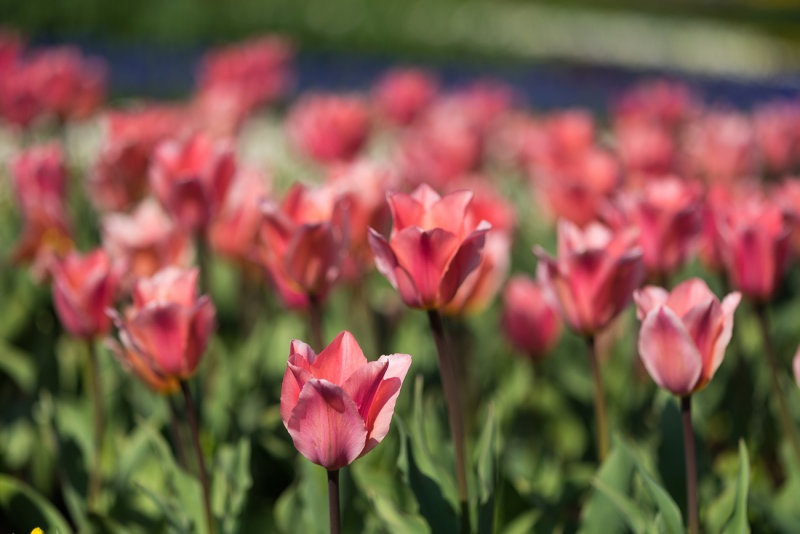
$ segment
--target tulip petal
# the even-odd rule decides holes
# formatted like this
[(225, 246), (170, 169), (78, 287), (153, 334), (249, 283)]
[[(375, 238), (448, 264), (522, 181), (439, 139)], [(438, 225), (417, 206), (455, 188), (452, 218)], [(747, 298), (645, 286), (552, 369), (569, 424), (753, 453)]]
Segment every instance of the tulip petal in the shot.
[(698, 278), (692, 278), (678, 284), (671, 292), (667, 301), (667, 306), (675, 312), (677, 316), (683, 317), (694, 307), (699, 303), (709, 300), (717, 300), (715, 295), (711, 291), (703, 280)]
[(667, 301), (669, 294), (665, 289), (655, 286), (648, 286), (642, 289), (634, 291), (633, 297), (637, 307), (637, 318), (642, 321), (650, 311), (657, 306), (664, 305)]
[(444, 305), (452, 300), (461, 285), (470, 273), (474, 271), (480, 263), (487, 233), (491, 227), (486, 222), (482, 224), (462, 242), (455, 255), (449, 263), (440, 283), (439, 294), (439, 305)]
[(349, 464), (359, 457), (366, 443), (367, 429), (355, 403), (342, 388), (325, 380), (312, 379), (307, 381), (300, 394), (296, 405), (291, 414), (287, 427), (297, 450), (312, 462), (322, 466), (329, 470), (336, 470)]
[(293, 234), (285, 253), (284, 260), (287, 273), (292, 279), (307, 294), (320, 295), (325, 293), (329, 285), (337, 275), (340, 251), (330, 223), (302, 224)]
[(533, 249), (539, 260), (537, 267), (537, 278), (549, 299), (556, 303), (565, 321), (574, 329), (580, 333), (589, 328), (577, 306), (576, 299), (567, 280), (559, 270), (558, 263), (538, 246)]
[(163, 374), (170, 375), (181, 375), (185, 367), (183, 360), (189, 332), (189, 322), (186, 309), (175, 303), (153, 303), (140, 310), (134, 317), (127, 322), (128, 331), (135, 346), (139, 348), (141, 352), (153, 358), (154, 367), (162, 370)]
[(799, 388), (800, 386), (800, 350), (799, 348), (793, 360), (793, 370), (795, 379)]
[(714, 343), (709, 367), (707, 372), (704, 372), (709, 381), (721, 364), (724, 357), (725, 351), (732, 337), (734, 314), (741, 300), (741, 294), (737, 291), (726, 296), (721, 303), (722, 317), (721, 319), (722, 323), (719, 333)]
[(287, 368), (284, 375), (281, 388), (280, 407), (281, 417), (285, 427), (288, 429), (288, 423), (292, 412), (298, 401), (301, 392), (306, 382), (314, 378), (310, 370), (308, 362), (298, 353), (291, 354), (287, 363)]
[(396, 193), (392, 194), (387, 194), (387, 199), (393, 219), (393, 228), (392, 235), (409, 226), (422, 226), (422, 220), (424, 216), (425, 210), (424, 206), (415, 198), (405, 193)]
[(202, 296), (191, 311), (191, 321), (184, 359), (184, 368), (182, 378), (188, 378), (195, 370), (206, 348), (208, 339), (215, 326), (216, 310), (208, 296)]
[(290, 361), (295, 356), (301, 357), (306, 362), (304, 366), (309, 367), (317, 359), (317, 355), (309, 345), (302, 341), (296, 339), (291, 341), (290, 346)]
[(396, 255), (385, 238), (372, 228), (369, 228), (368, 240), (374, 255), (374, 259), (376, 267), (380, 273), (384, 275), (393, 287), (398, 290), (404, 302), (409, 306), (413, 308), (420, 308), (422, 305), (417, 288), (411, 276), (403, 267), (399, 265)]
[(641, 249), (633, 249), (618, 258), (610, 267), (611, 271), (606, 273), (604, 277), (600, 277), (600, 285), (596, 290), (592, 300), (592, 317), (594, 317), (594, 328), (599, 329), (606, 325), (626, 307), (632, 298), (633, 291), (639, 287), (645, 278), (645, 272)]
[(640, 356), (649, 374), (657, 384), (677, 395), (683, 396), (692, 392), (700, 377), (702, 370), (702, 359), (694, 343), (679, 318), (667, 306), (660, 306), (649, 313), (642, 324), (638, 345)]
[(342, 384), (361, 367), (367, 364), (367, 360), (353, 335), (348, 330), (339, 333), (336, 337), (317, 357), (310, 367), (311, 371), (316, 378), (327, 380), (335, 384)]
[(441, 228), (458, 236), (463, 235), (464, 229), (463, 227), (465, 219), (464, 215), (473, 197), (473, 193), (467, 189), (450, 193), (446, 195), (432, 205), (427, 214), (427, 228)]
[[(459, 248), (460, 244), (457, 236), (440, 228), (424, 231), (417, 227), (408, 227), (391, 238), (391, 245), (399, 264), (412, 278), (419, 295), (419, 300), (424, 308), (432, 308), (444, 303), (439, 300), (439, 288), (446, 270)], [(472, 268), (477, 264), (477, 257), (475, 263)], [(451, 299), (454, 292), (449, 295)]]

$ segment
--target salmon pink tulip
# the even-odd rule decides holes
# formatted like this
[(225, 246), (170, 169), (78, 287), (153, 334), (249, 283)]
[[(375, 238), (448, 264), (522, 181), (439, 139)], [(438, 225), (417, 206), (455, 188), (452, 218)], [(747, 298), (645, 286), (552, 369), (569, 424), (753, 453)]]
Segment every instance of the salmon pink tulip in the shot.
[(650, 286), (635, 292), (634, 296), (637, 306), (637, 315), (642, 322), (638, 344), (640, 356), (648, 372), (658, 385), (679, 396), (685, 396), (701, 389), (708, 383), (722, 362), (726, 348), (732, 336), (734, 313), (741, 299), (741, 293), (735, 292), (725, 297), (721, 303), (701, 279), (695, 278), (681, 283), (670, 293), (660, 287)]
[(111, 342), (112, 348), (123, 366), (136, 375), (152, 388), (162, 393), (172, 393), (179, 389), (180, 381), (188, 379), (195, 371), (204, 352), (215, 323), (215, 309), (208, 296), (197, 297), (198, 269), (184, 270), (169, 266), (150, 278), (139, 279), (133, 287), (133, 305), (127, 308), (122, 315), (109, 311), (118, 329), (121, 343)]
[(165, 141), (156, 146), (149, 172), (151, 187), (161, 202), (182, 228), (192, 232), (199, 232), (204, 230), (223, 205), (236, 169), (233, 148), (229, 141), (214, 141), (205, 134), (196, 134), (185, 141)]
[(409, 68), (407, 69), (394, 69), (385, 74), (377, 83), (373, 91), (373, 99), (380, 115), (392, 123), (399, 125), (407, 125), (413, 122), (420, 114), (433, 100), (438, 90), (436, 81), (431, 74), (419, 69)]
[(504, 331), (514, 346), (533, 359), (540, 359), (546, 355), (558, 341), (561, 333), (561, 322), (555, 303), (551, 301), (547, 293), (542, 287), (540, 282), (535, 281), (524, 275), (516, 275), (510, 279), (503, 293), (503, 301), (502, 324)]
[(450, 302), (466, 278), (479, 264), (486, 234), (491, 227), (487, 221), (474, 221), (469, 215), (469, 208), (473, 195), (470, 191), (457, 191), (442, 197), (428, 185), (422, 184), (411, 194), (400, 193), (388, 194), (388, 201), (392, 212), (393, 226), (389, 240), (371, 228), (369, 238), (375, 257), (376, 266), (398, 292), (408, 306), (427, 310), (438, 309)]
[(354, 337), (344, 330), (318, 356), (308, 345), (297, 339), (291, 342), (288, 362), (281, 389), (281, 417), (298, 451), (310, 461), (332, 471), (342, 468), (367, 453), (380, 443), (388, 433), (397, 397), (411, 362), (411, 356), (407, 354), (393, 354), (368, 362)]
[(305, 155), (323, 164), (348, 161), (356, 156), (367, 140), (370, 128), (370, 118), (367, 106), (361, 97), (353, 95), (311, 94), (301, 99), (290, 112), (287, 121), (290, 137), (296, 147)]
[(624, 309), (630, 301), (634, 290), (642, 283), (645, 273), (641, 249), (635, 246), (638, 232), (632, 228), (614, 233), (608, 228), (596, 222), (590, 224), (583, 230), (563, 219), (558, 225), (558, 256), (554, 259), (538, 246), (533, 250), (539, 259), (538, 277), (558, 303), (564, 320), (577, 332), (584, 335), (595, 335)]
[(105, 251), (98, 249), (84, 256), (74, 252), (69, 253), (64, 259), (55, 261), (51, 266), (54, 305), (59, 318), (65, 329), (75, 336), (88, 339), (104, 334), (110, 329), (111, 321), (105, 311), (113, 304), (121, 275), (121, 270), (112, 264), (111, 260)]
[(794, 377), (799, 388), (800, 386), (800, 348), (799, 348), (795, 355), (793, 361), (793, 367)]

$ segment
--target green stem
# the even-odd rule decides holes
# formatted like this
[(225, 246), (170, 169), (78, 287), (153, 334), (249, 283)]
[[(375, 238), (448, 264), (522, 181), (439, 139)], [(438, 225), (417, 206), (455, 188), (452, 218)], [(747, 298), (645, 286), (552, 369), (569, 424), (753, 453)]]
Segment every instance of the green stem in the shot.
[(699, 520), (697, 490), (697, 481), (696, 452), (694, 435), (691, 417), (691, 394), (681, 398), (681, 408), (685, 457), (687, 496), (687, 507), (689, 527), (689, 534), (699, 534)]
[(773, 398), (777, 399), (778, 407), (778, 413), (783, 429), (784, 434), (790, 441), (797, 464), (800, 465), (800, 442), (790, 415), (785, 396), (782, 389), (775, 350), (771, 339), (766, 305), (763, 303), (756, 303), (756, 310), (762, 337), (764, 352), (769, 368), (773, 392)]
[(90, 509), (95, 506), (101, 489), (101, 469), (102, 447), (104, 432), (104, 411), (102, 393), (102, 388), (100, 382), (97, 354), (93, 338), (86, 341), (88, 350), (87, 381), (90, 394), (93, 413), (93, 444), (94, 448), (89, 477), (88, 492), (88, 501)]
[(182, 468), (188, 470), (189, 466), (184, 448), (184, 436), (181, 430), (180, 417), (178, 407), (175, 403), (174, 397), (170, 395), (166, 397), (170, 413), (170, 428), (178, 462)]
[(330, 530), (330, 534), (339, 534), (341, 530), (340, 509), (339, 476), (339, 470), (327, 470), (328, 486), (329, 508)]
[(436, 346), (442, 386), (444, 391), (452, 440), (454, 446), (457, 482), (460, 505), (461, 534), (465, 534), (470, 532), (469, 500), (465, 461), (463, 419), (454, 364), (445, 335), (442, 320), (437, 310), (428, 310), (428, 315), (430, 326)]
[(589, 355), (590, 366), (594, 385), (594, 401), (597, 451), (598, 461), (602, 464), (607, 454), (609, 446), (607, 418), (607, 414), (604, 390), (599, 365), (595, 339), (592, 334), (586, 338)]
[(204, 509), (207, 526), (207, 533), (214, 534), (215, 528), (211, 506), (209, 482), (202, 449), (199, 438), (199, 429), (196, 414), (189, 387), (187, 381), (181, 381), (180, 384), (184, 399), (187, 421), (190, 429), (198, 465), (199, 476), (202, 488)]
[(316, 353), (324, 349), (322, 318), (322, 304), (318, 296), (309, 294), (308, 297), (309, 304), (310, 334), (314, 347), (313, 347)]

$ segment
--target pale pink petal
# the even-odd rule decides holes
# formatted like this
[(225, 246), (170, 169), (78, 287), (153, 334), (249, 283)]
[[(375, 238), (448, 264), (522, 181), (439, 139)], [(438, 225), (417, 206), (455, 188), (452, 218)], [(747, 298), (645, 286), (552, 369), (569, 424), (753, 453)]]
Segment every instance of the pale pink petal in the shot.
[(425, 209), (419, 201), (413, 197), (405, 193), (387, 194), (387, 200), (389, 204), (393, 220), (393, 226), (392, 235), (409, 226), (422, 226), (422, 220), (424, 216)]
[(723, 300), (721, 305), (722, 313), (722, 326), (713, 348), (709, 370), (703, 374), (710, 379), (715, 373), (721, 364), (724, 357), (725, 351), (732, 337), (734, 318), (734, 314), (737, 307), (741, 300), (741, 294), (737, 291), (726, 296)]
[(360, 455), (366, 445), (367, 429), (355, 403), (342, 388), (325, 380), (311, 379), (305, 383), (290, 417), (287, 428), (298, 451), (309, 460), (330, 470), (335, 470), (350, 464)]
[(285, 427), (288, 429), (288, 424), (292, 411), (296, 405), (303, 387), (306, 382), (314, 378), (310, 371), (307, 361), (298, 353), (292, 353), (288, 359), (287, 366), (282, 382), (280, 402), (280, 407), (281, 417)]
[(383, 440), (389, 430), (397, 398), (404, 379), (411, 364), (411, 356), (406, 354), (394, 354), (387, 356), (382, 356), (377, 362), (388, 361), (388, 367), (377, 391), (373, 398), (368, 412), (365, 417), (365, 421), (369, 430), (366, 443), (362, 455), (367, 453)]
[(715, 295), (711, 291), (703, 280), (699, 278), (692, 278), (678, 284), (671, 292), (667, 301), (667, 306), (674, 311), (677, 316), (682, 317), (688, 313), (694, 307), (710, 299), (717, 300)]
[(304, 367), (308, 367), (313, 364), (317, 357), (317, 355), (309, 345), (302, 341), (296, 339), (291, 341), (290, 346), (290, 360), (295, 356), (302, 357), (305, 362)]
[(398, 290), (404, 302), (409, 306), (413, 308), (422, 308), (422, 303), (420, 294), (410, 274), (400, 265), (394, 252), (383, 236), (371, 228), (369, 228), (368, 240), (374, 255), (374, 259), (376, 267), (380, 273), (384, 275), (393, 287)]
[(214, 306), (208, 296), (204, 296), (199, 299), (191, 312), (191, 322), (186, 347), (184, 362), (184, 368), (182, 378), (188, 378), (195, 370), (205, 351), (207, 345), (208, 339), (215, 328), (216, 320), (216, 311)]
[(668, 299), (669, 293), (663, 288), (655, 286), (649, 286), (633, 292), (633, 297), (637, 307), (637, 318), (642, 321), (650, 311), (657, 306), (664, 305)]
[(316, 359), (311, 365), (311, 371), (316, 378), (324, 379), (338, 385), (343, 384), (350, 376), (367, 363), (366, 358), (354, 337), (348, 330), (339, 333), (336, 337), (323, 351), (319, 353)]
[(668, 307), (660, 306), (649, 313), (642, 324), (638, 345), (640, 356), (649, 374), (657, 384), (680, 396), (687, 395), (692, 392), (700, 377), (702, 370), (702, 359), (694, 343), (679, 318)]
[(800, 348), (799, 348), (795, 355), (793, 362), (793, 366), (794, 376), (798, 387), (800, 387)]
[(441, 228), (458, 236), (463, 235), (464, 231), (463, 227), (465, 219), (464, 215), (473, 197), (473, 192), (466, 190), (452, 192), (446, 195), (437, 202), (432, 205), (427, 214), (426, 227), (423, 229)]

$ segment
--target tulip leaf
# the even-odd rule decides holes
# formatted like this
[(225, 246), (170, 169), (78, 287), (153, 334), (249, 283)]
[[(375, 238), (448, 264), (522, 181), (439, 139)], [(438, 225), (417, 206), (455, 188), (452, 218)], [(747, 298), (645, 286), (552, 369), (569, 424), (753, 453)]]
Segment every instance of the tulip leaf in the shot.
[(723, 534), (749, 534), (750, 530), (748, 519), (748, 493), (750, 478), (750, 468), (748, 452), (744, 440), (740, 439), (739, 444), (739, 470), (736, 482), (736, 493), (735, 506), (731, 518), (723, 530)]
[(682, 520), (680, 509), (663, 487), (653, 478), (640, 461), (627, 445), (623, 444), (623, 446), (635, 464), (638, 473), (651, 497), (655, 503), (658, 509), (667, 532), (671, 534), (683, 534), (685, 531)]
[(493, 532), (494, 512), (494, 492), (496, 484), (496, 465), (497, 461), (496, 442), (496, 421), (494, 407), (490, 404), (488, 408), (488, 413), (477, 449), (476, 467), (479, 485), (478, 506), (478, 534)]
[(609, 531), (618, 531), (623, 530), (625, 524), (631, 525), (631, 517), (625, 517), (625, 511), (616, 504), (607, 490), (614, 491), (616, 495), (627, 495), (630, 490), (635, 466), (632, 459), (626, 452), (622, 445), (620, 440), (615, 438), (614, 445), (606, 459), (601, 466), (595, 479), (595, 487), (598, 491), (593, 493), (584, 509), (580, 530), (581, 534), (602, 534)]
[(632, 532), (636, 534), (643, 534), (646, 530), (645, 526), (647, 521), (645, 515), (640, 506), (628, 497), (606, 483), (601, 478), (596, 478), (593, 482), (594, 487), (612, 503), (622, 514)]
[(218, 452), (212, 487), (212, 504), (214, 515), (222, 519), (222, 533), (227, 534), (237, 532), (238, 518), (245, 505), (248, 491), (252, 485), (252, 479), (250, 473), (250, 458), (251, 448), (249, 439), (242, 438), (236, 446), (228, 444), (221, 446)]
[(419, 464), (417, 463), (412, 440), (400, 418), (396, 416), (395, 418), (401, 439), (401, 448), (398, 458), (398, 466), (404, 474), (407, 483), (416, 497), (420, 513), (425, 519), (433, 532), (456, 532), (458, 528), (458, 521), (453, 507), (444, 496), (441, 488), (435, 480), (422, 471)]
[(45, 532), (58, 532), (62, 534), (68, 534), (72, 532), (69, 524), (56, 508), (35, 490), (23, 482), (11, 476), (4, 474), (0, 474), (0, 507), (5, 510), (7, 518), (13, 518), (19, 521), (20, 528), (27, 528), (31, 525), (41, 526)]
[(29, 354), (15, 348), (4, 341), (0, 341), (0, 369), (3, 372), (8, 375), (21, 390), (26, 393), (31, 393), (36, 383), (36, 370), (33, 357)]

